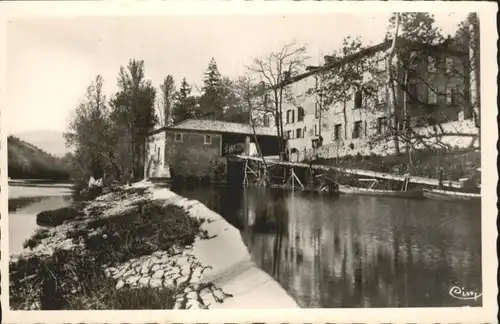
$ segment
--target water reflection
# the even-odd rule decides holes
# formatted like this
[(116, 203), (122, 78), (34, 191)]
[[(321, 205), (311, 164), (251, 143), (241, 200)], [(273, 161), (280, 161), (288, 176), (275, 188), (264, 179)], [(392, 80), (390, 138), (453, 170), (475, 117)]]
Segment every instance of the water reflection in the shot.
[(198, 189), (176, 190), (182, 195), (202, 202), (219, 213), (241, 231), (245, 243), (258, 266), (271, 275), (304, 307), (416, 307), (481, 305), (481, 301), (465, 301), (451, 298), (448, 292), (456, 284), (481, 293), (481, 217), (480, 206), (476, 204), (451, 203), (426, 200), (420, 201), (348, 196), (332, 197), (260, 188), (247, 188), (240, 190), (225, 188)]
[[(47, 210), (55, 209), (67, 206), (71, 203), (72, 196), (68, 195), (63, 195), (57, 196), (53, 195), (53, 192), (46, 192), (47, 189), (43, 189), (38, 188), (38, 193), (43, 196), (35, 196), (9, 199), (9, 253), (20, 253), (23, 249), (23, 244), (26, 239), (30, 237), (39, 226), (36, 223), (36, 215), (41, 212)], [(44, 196), (45, 192), (49, 195)]]

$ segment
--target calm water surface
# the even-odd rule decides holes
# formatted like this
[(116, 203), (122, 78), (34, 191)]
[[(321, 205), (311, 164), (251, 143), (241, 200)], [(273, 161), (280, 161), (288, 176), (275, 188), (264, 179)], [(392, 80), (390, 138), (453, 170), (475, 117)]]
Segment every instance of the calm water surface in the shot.
[(409, 200), (341, 195), (337, 198), (312, 194), (260, 188), (231, 189), (220, 188), (175, 189), (180, 195), (198, 200), (220, 214), (229, 222), (241, 231), (244, 242), (257, 265), (275, 278), (302, 307), (422, 307), (445, 306), (481, 306), (482, 301), (462, 301), (450, 296), (449, 291), (455, 285), (481, 293), (481, 212), (479, 204), (441, 202), (429, 200)]
[(19, 186), (9, 186), (9, 254), (18, 253), (24, 250), (22, 246), (25, 240), (31, 236), (39, 226), (36, 223), (36, 215), (41, 212), (47, 210), (55, 209), (67, 206), (71, 203), (71, 192), (69, 188), (65, 188), (54, 186)]

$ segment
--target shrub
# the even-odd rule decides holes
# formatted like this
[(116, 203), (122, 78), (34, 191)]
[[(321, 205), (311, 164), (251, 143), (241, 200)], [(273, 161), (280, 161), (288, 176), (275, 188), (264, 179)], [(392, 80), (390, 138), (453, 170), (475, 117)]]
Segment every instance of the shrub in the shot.
[[(137, 204), (134, 208), (114, 217), (94, 219), (67, 233), (67, 237), (85, 244), (70, 251), (57, 250), (50, 256), (32, 256), (13, 261), (9, 263), (10, 281), (10, 304), (13, 309), (40, 309), (44, 310), (85, 309), (97, 310), (112, 309), (165, 309), (174, 307), (176, 291), (161, 288), (115, 289), (116, 280), (105, 276), (104, 271), (106, 267), (161, 250), (166, 251), (175, 244), (191, 245), (197, 235), (207, 239), (207, 233), (199, 229), (204, 220), (193, 219), (181, 206), (169, 205), (164, 206), (150, 202)], [(70, 207), (43, 214), (40, 219), (47, 223), (58, 224), (64, 221), (77, 218), (81, 213)], [(34, 246), (48, 234), (48, 230), (39, 230), (26, 246)]]
[(41, 226), (51, 226), (55, 227), (60, 225), (67, 221), (74, 220), (84, 215), (84, 213), (72, 207), (66, 207), (57, 209), (54, 210), (44, 211), (36, 215), (36, 220), (37, 224)]
[(42, 240), (49, 237), (49, 233), (50, 233), (48, 229), (42, 229), (37, 229), (34, 234), (23, 243), (23, 247), (26, 248), (32, 249), (40, 244)]
[(193, 219), (182, 207), (171, 205), (162, 206), (154, 203), (141, 204), (135, 208), (117, 216), (90, 221), (87, 225), (88, 230), (100, 229), (99, 234), (95, 235), (84, 234), (80, 229), (78, 234), (68, 232), (68, 237), (78, 240), (82, 239), (87, 249), (93, 252), (104, 263), (122, 262), (132, 258), (136, 258), (160, 250), (167, 250), (175, 244), (190, 245), (194, 242), (195, 237), (200, 234), (200, 227), (204, 220)]
[(37, 256), (12, 262), (10, 266), (11, 284), (10, 302), (12, 309), (29, 309), (34, 303), (38, 303), (38, 307), (43, 310), (60, 310), (69, 309), (73, 310), (90, 309), (100, 310), (111, 309), (158, 309), (173, 308), (175, 292), (169, 289), (147, 288), (134, 289), (124, 288), (118, 291), (115, 289), (116, 281), (105, 276), (102, 265), (87, 251), (82, 250), (76, 251), (66, 251), (58, 250), (50, 257), (41, 258)]

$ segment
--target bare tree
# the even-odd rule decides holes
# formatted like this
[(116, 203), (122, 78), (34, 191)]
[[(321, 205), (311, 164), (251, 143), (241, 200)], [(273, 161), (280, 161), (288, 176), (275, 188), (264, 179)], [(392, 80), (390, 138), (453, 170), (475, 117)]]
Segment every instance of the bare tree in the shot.
[(293, 78), (298, 75), (305, 66), (305, 61), (307, 60), (306, 51), (306, 46), (300, 46), (295, 42), (290, 42), (282, 47), (278, 52), (273, 52), (262, 58), (255, 58), (252, 65), (248, 67), (249, 71), (255, 74), (265, 88), (270, 92), (271, 96), (270, 100), (266, 100), (266, 107), (262, 108), (267, 112), (271, 112), (274, 118), (277, 130), (277, 134), (279, 141), (280, 158), (283, 158), (284, 149), (285, 149), (284, 141), (283, 120), (282, 105), (287, 89), (286, 85), (292, 82)]

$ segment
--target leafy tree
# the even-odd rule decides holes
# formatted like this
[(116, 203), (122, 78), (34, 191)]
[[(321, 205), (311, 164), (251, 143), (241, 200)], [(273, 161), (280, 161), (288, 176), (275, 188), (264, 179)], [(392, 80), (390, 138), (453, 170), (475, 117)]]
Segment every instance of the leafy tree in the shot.
[(129, 148), (131, 153), (132, 179), (136, 179), (141, 176), (144, 165), (144, 159), (146, 147), (146, 138), (149, 133), (157, 123), (157, 118), (154, 109), (156, 91), (149, 80), (145, 79), (144, 61), (130, 60), (126, 68), (121, 67), (118, 79), (118, 86), (119, 90), (114, 96), (111, 102), (113, 110), (113, 117), (116, 124), (124, 126), (130, 136)]
[(159, 111), (160, 121), (163, 126), (167, 126), (172, 123), (173, 105), (176, 89), (175, 88), (175, 83), (173, 77), (170, 75), (168, 75), (160, 86), (161, 94)]
[(392, 40), (394, 37), (394, 32), (396, 29), (396, 18), (399, 17), (398, 36), (404, 39), (417, 42), (434, 45), (440, 44), (444, 39), (440, 30), (440, 29), (435, 26), (435, 16), (426, 12), (404, 12), (402, 13), (393, 13), (389, 20), (389, 26), (386, 33), (386, 40)]
[(202, 94), (200, 98), (200, 118), (221, 119), (224, 112), (224, 96), (223, 81), (214, 58), (212, 58), (205, 73), (204, 84), (202, 88)]
[(282, 47), (279, 51), (273, 52), (262, 58), (255, 58), (252, 65), (248, 68), (250, 72), (254, 74), (256, 78), (260, 80), (264, 89), (268, 91), (270, 95), (261, 108), (264, 113), (269, 113), (274, 117), (279, 141), (280, 158), (283, 158), (285, 150), (283, 124), (283, 111), (282, 107), (283, 101), (290, 97), (289, 88), (285, 86), (291, 82), (292, 78), (300, 73), (307, 58), (306, 53), (306, 46), (299, 46), (294, 42), (290, 42)]
[(197, 108), (198, 100), (196, 97), (191, 95), (191, 91), (192, 87), (188, 83), (185, 78), (183, 78), (178, 93), (177, 91), (174, 97), (173, 110), (173, 119), (174, 123), (178, 123), (183, 121), (187, 119), (197, 118)]
[(80, 171), (78, 178), (82, 178), (92, 176), (95, 178), (99, 178), (103, 177), (108, 166), (116, 166), (116, 158), (113, 146), (111, 142), (110, 131), (112, 124), (110, 118), (110, 112), (106, 102), (106, 98), (103, 92), (103, 79), (101, 75), (98, 75), (95, 80), (87, 89), (85, 97), (75, 110), (73, 119), (70, 121), (68, 131), (64, 135), (68, 146), (74, 147), (74, 167)]

